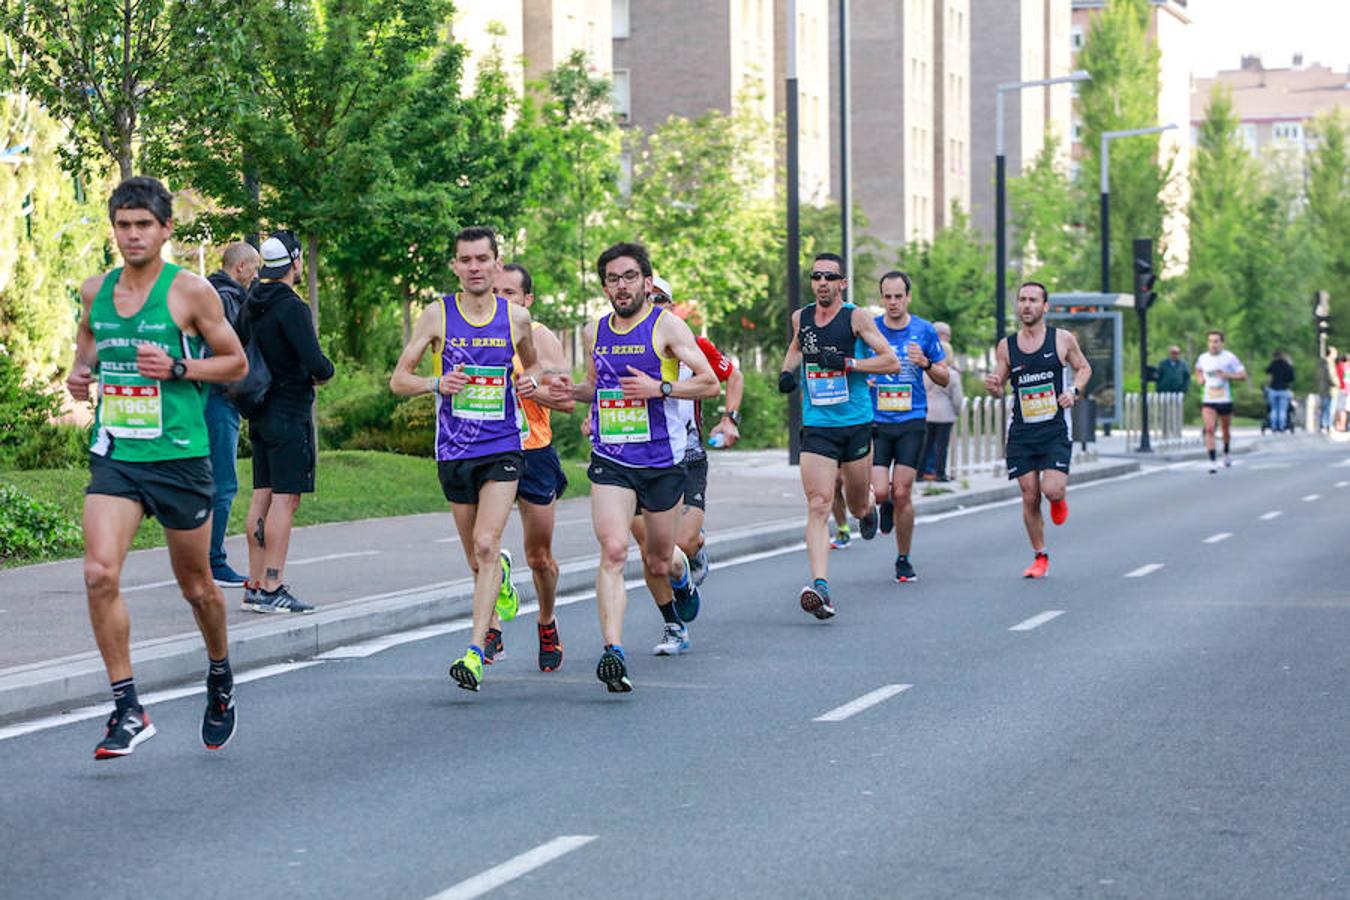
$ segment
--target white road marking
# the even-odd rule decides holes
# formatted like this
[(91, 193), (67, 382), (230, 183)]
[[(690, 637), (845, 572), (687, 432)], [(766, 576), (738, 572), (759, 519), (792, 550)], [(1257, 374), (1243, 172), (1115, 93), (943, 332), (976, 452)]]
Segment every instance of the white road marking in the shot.
[(816, 717), (813, 721), (820, 722), (835, 722), (842, 721), (868, 708), (884, 701), (911, 688), (912, 684), (892, 684), (881, 687), (845, 704)]
[(1269, 470), (1286, 469), (1291, 468), (1291, 464), (1285, 463), (1266, 463), (1262, 464), (1255, 464), (1248, 467), (1253, 471), (1264, 470)]
[(1350, 481), (1340, 481), (1335, 483), (1335, 488), (1342, 488), (1350, 486)]
[(1350, 457), (1337, 463), (1332, 464), (1332, 467), (1350, 467)]
[(1163, 568), (1165, 564), (1157, 563), (1149, 563), (1127, 573), (1124, 577), (1131, 578), (1143, 577), (1148, 575)]
[[(111, 710), (108, 702), (36, 719), (22, 723), (0, 728), (0, 740), (12, 738), (73, 723), (107, 716)], [(311, 660), (266, 666), (249, 672), (235, 675), (234, 683), (238, 685), (319, 665), (318, 660)], [(153, 692), (140, 696), (143, 706), (161, 703), (205, 693), (205, 686), (201, 684)]]
[[(588, 516), (584, 518), (561, 520), (557, 520), (554, 524), (555, 530), (560, 527), (580, 524), (592, 522), (592, 518)], [(456, 543), (460, 541), (459, 536), (451, 536), (432, 540), (435, 543)]]
[[(345, 558), (378, 555), (381, 551), (371, 550), (331, 554), (315, 557), (292, 560), (287, 560), (286, 565), (292, 567)], [(178, 582), (173, 579), (158, 581), (122, 588), (122, 594), (134, 593), (174, 585)]]
[(1281, 516), (1283, 511), (1276, 510), (1264, 513), (1259, 518), (1264, 521), (1272, 520)]
[(1008, 631), (1029, 631), (1064, 614), (1063, 610), (1048, 610), (1032, 617), (1009, 628)]
[(1202, 543), (1211, 544), (1216, 544), (1232, 537), (1232, 533), (1226, 532), (1219, 532), (1204, 539)]
[(1319, 499), (1321, 495), (1317, 493), (1311, 493), (1313, 494), (1305, 495), (1300, 499), (1304, 502), (1311, 502), (1315, 501)]
[(176, 584), (176, 579), (170, 579), (159, 581), (121, 588), (121, 594), (126, 594), (138, 592)]
[(433, 896), (428, 900), (471, 900), (487, 893), (597, 839), (598, 835), (563, 835), (477, 875)]

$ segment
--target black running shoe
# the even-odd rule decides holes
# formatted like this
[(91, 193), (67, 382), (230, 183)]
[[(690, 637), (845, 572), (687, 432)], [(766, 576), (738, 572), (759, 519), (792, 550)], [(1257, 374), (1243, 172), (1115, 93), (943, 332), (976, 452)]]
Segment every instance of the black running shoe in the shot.
[(95, 760), (112, 759), (130, 755), (138, 745), (156, 734), (156, 728), (142, 707), (131, 707), (124, 710), (115, 709), (107, 722), (107, 735), (96, 747)]
[(555, 672), (561, 667), (563, 659), (563, 647), (557, 628), (556, 622), (545, 625), (538, 625), (539, 647), (538, 665), (542, 672)]
[(894, 526), (894, 506), (892, 500), (887, 500), (879, 505), (880, 524), (879, 529), (882, 534), (890, 534)]
[(831, 603), (828, 590), (825, 586), (821, 585), (803, 587), (800, 594), (800, 604), (803, 610), (821, 620), (828, 619), (835, 615), (835, 610)]
[(878, 529), (880, 519), (880, 515), (877, 504), (873, 504), (869, 510), (863, 517), (859, 519), (859, 526), (861, 537), (865, 540), (871, 540), (876, 536)]
[(598, 663), (596, 672), (598, 679), (604, 682), (610, 693), (632, 692), (633, 686), (628, 676), (625, 663), (622, 657), (610, 650), (606, 650), (602, 655)]
[(898, 583), (903, 583), (917, 581), (918, 577), (914, 569), (907, 556), (897, 556), (895, 563), (895, 578)]
[(236, 728), (236, 714), (232, 688), (228, 690), (215, 689), (208, 686), (208, 700), (202, 723), (201, 734), (203, 744), (207, 749), (214, 750), (223, 748), (234, 735)]
[(490, 665), (498, 658), (504, 658), (504, 645), (502, 639), (502, 633), (499, 629), (489, 628), (486, 634), (484, 645), (483, 662)]

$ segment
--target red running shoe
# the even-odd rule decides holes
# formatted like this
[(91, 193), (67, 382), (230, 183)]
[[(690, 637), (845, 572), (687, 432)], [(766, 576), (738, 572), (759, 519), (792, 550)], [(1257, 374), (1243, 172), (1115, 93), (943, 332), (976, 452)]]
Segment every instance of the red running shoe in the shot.
[(1023, 573), (1023, 577), (1028, 578), (1041, 578), (1047, 575), (1049, 563), (1048, 554), (1042, 552), (1037, 553), (1033, 562)]
[(563, 659), (563, 647), (555, 621), (547, 625), (538, 625), (539, 647), (538, 665), (541, 671), (546, 672), (556, 671), (561, 667)]
[(502, 632), (498, 629), (488, 628), (483, 648), (483, 663), (490, 665), (505, 656), (502, 638)]
[(1056, 525), (1061, 525), (1068, 519), (1069, 511), (1067, 500), (1062, 499), (1057, 501), (1051, 501), (1050, 508), (1051, 520)]

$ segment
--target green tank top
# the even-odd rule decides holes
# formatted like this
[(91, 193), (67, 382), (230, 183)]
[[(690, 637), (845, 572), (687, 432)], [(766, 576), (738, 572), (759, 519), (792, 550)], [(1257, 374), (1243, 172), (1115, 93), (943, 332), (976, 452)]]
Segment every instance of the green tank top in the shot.
[(159, 380), (140, 376), (136, 363), (137, 347), (144, 342), (156, 345), (175, 358), (201, 358), (203, 339), (184, 334), (172, 318), (168, 306), (168, 291), (180, 267), (166, 262), (140, 311), (130, 317), (121, 316), (114, 305), (114, 289), (123, 270), (119, 268), (108, 273), (91, 305), (89, 323), (96, 342), (98, 362), (98, 402), (90, 450), (95, 454), (121, 461), (139, 463), (209, 456), (209, 442), (204, 415), (206, 392), (198, 382), (183, 380)]

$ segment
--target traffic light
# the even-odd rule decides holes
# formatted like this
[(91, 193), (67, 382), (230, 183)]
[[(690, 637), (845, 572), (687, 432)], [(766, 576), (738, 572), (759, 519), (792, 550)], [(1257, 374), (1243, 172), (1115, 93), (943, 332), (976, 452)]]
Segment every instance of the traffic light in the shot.
[(1154, 289), (1157, 281), (1153, 268), (1153, 242), (1151, 238), (1136, 238), (1133, 243), (1134, 269), (1134, 291), (1136, 310), (1140, 312), (1146, 311), (1158, 299)]

